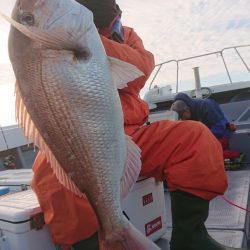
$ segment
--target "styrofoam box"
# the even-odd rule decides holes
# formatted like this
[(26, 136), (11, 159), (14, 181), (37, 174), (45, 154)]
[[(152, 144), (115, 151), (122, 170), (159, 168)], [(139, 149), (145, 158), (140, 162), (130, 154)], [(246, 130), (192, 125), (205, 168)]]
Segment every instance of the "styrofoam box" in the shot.
[(163, 235), (166, 233), (166, 214), (164, 194), (163, 183), (157, 181), (153, 178), (140, 178), (136, 183), (133, 189), (129, 194), (127, 198), (122, 202), (122, 207), (125, 214), (134, 226), (150, 239), (154, 241), (159, 239)]
[(30, 186), (33, 175), (33, 173), (32, 169), (17, 169), (13, 170), (10, 170), (0, 171), (0, 186), (7, 186), (10, 188), (10, 192), (16, 192), (28, 189), (30, 189)]
[(56, 248), (51, 239), (51, 237), (47, 226), (43, 226), (41, 230), (36, 230), (32, 225), (32, 217), (37, 214), (41, 213), (40, 207), (38, 201), (34, 193), (30, 188), (30, 190), (8, 194), (0, 197), (0, 232), (1, 230), (0, 239), (0, 249), (3, 250), (55, 250)]

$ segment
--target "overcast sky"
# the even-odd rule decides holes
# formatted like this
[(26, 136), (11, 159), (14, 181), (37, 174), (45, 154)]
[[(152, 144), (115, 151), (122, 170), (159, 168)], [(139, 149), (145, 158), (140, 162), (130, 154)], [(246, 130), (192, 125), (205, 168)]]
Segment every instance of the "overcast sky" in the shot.
[[(145, 47), (154, 53), (157, 63), (167, 60), (174, 59), (178, 59), (202, 53), (209, 52), (228, 46), (250, 43), (250, 17), (249, 13), (250, 7), (250, 0), (198, 0), (177, 0), (173, 1), (167, 0), (121, 0), (117, 1), (123, 11), (123, 23), (130, 26), (133, 26), (138, 33), (144, 40)], [(1, 62), (6, 60), (6, 41), (8, 30), (8, 26), (4, 20), (0, 19), (1, 55), (5, 54), (5, 56), (0, 58)], [(10, 14), (12, 6), (14, 5), (14, 0), (2, 1), (0, 3), (0, 11)]]
[[(124, 13), (122, 19), (124, 25), (132, 26), (141, 37), (143, 39), (145, 47), (154, 54), (156, 63), (167, 61), (173, 59), (179, 59), (205, 53), (216, 51), (226, 47), (246, 44), (250, 44), (250, 0), (174, 0), (118, 0), (117, 2)], [(221, 59), (218, 55), (205, 60), (209, 67), (202, 66), (204, 62), (196, 61), (181, 65), (183, 69), (180, 73), (183, 79), (188, 81), (193, 78), (192, 66), (200, 66), (200, 70), (204, 77), (212, 71), (217, 78), (228, 82), (227, 77), (220, 75), (225, 72), (222, 63)], [(7, 48), (8, 24), (0, 18), (0, 64), (9, 64)], [(237, 77), (237, 73), (246, 73), (235, 53), (228, 51), (229, 65), (236, 73), (235, 77)], [(175, 65), (173, 64), (166, 68), (167, 74), (163, 74), (163, 78), (159, 78), (160, 83), (169, 81), (174, 83), (175, 79)], [(15, 0), (0, 0), (0, 11), (9, 15), (14, 4)], [(1, 66), (0, 73), (0, 81), (4, 74), (5, 81), (12, 81), (11, 72)], [(250, 47), (238, 50), (244, 54), (244, 58), (250, 65)]]
[[(167, 0), (121, 0), (119, 3), (124, 12), (123, 18), (124, 22), (134, 27), (144, 40), (145, 47), (154, 53), (157, 64), (158, 63), (174, 59), (179, 59), (212, 52), (220, 50), (226, 47), (245, 44), (250, 44), (250, 17), (249, 13), (250, 7), (250, 0), (177, 0), (173, 1)], [(200, 66), (201, 77), (203, 77), (204, 84), (211, 84), (217, 80), (229, 82), (220, 56), (216, 55), (205, 58), (205, 60), (195, 60), (180, 64), (180, 80), (186, 80), (185, 84), (189, 87), (186, 81), (194, 79), (192, 68), (196, 66)], [(245, 78), (250, 79), (249, 74), (240, 61), (234, 50), (227, 50), (224, 55), (227, 63), (230, 70), (234, 72), (232, 76), (235, 81), (239, 80), (243, 73), (247, 73)], [(176, 78), (176, 64), (173, 63), (163, 68), (162, 73), (158, 79), (157, 84), (175, 82)], [(250, 47), (239, 50), (250, 65)], [(204, 78), (212, 73), (214, 77)]]

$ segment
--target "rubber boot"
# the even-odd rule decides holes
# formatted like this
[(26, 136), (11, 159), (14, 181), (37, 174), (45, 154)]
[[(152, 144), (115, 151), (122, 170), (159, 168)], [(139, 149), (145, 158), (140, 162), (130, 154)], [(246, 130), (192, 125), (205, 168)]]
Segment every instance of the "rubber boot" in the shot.
[(209, 208), (209, 201), (200, 198), (191, 194), (184, 192), (180, 191), (170, 192), (171, 196), (172, 224), (173, 229), (170, 244), (170, 250), (233, 250), (240, 249), (227, 247), (215, 241), (208, 233), (204, 224), (208, 216)]

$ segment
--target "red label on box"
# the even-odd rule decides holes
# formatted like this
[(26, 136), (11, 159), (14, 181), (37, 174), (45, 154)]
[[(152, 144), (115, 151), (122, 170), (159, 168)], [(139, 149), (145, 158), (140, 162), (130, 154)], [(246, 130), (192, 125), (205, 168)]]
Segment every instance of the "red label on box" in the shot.
[(157, 218), (146, 224), (145, 225), (145, 232), (146, 236), (148, 236), (152, 234), (162, 228), (162, 223), (161, 216)]
[(153, 194), (151, 193), (148, 194), (142, 197), (143, 206), (144, 206), (153, 202)]

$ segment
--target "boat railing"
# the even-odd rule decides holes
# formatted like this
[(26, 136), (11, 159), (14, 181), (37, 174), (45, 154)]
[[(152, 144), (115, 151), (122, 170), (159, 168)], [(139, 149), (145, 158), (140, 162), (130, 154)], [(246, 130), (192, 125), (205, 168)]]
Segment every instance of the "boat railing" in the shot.
[(220, 55), (224, 66), (230, 83), (234, 83), (232, 82), (232, 78), (230, 74), (226, 59), (224, 55), (224, 52), (228, 50), (234, 50), (236, 54), (239, 58), (249, 73), (250, 73), (250, 68), (249, 66), (243, 58), (239, 50), (239, 48), (249, 47), (250, 49), (250, 44), (245, 44), (247, 45), (242, 45), (236, 46), (226, 47), (221, 50), (216, 51), (208, 53), (190, 57), (185, 58), (177, 60), (169, 60), (156, 65), (155, 68), (156, 68), (156, 72), (152, 78), (151, 83), (150, 81), (149, 89), (151, 89), (153, 84), (159, 73), (163, 67), (164, 66), (170, 63), (176, 62), (176, 92), (178, 92), (179, 76), (180, 62), (182, 62), (194, 59), (208, 56), (213, 55)]

